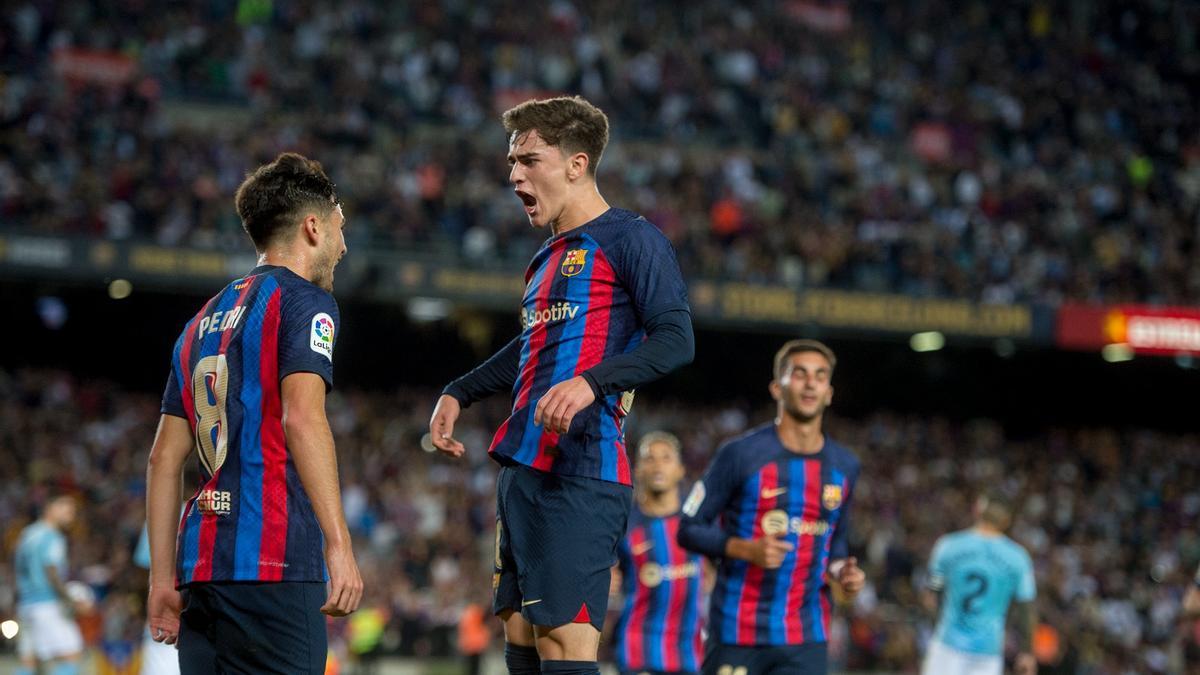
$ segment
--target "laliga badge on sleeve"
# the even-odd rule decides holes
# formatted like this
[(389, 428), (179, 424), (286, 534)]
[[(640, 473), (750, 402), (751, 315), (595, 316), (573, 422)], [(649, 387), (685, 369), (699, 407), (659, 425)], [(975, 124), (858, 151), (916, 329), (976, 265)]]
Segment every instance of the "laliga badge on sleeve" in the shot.
[(310, 339), (310, 346), (313, 351), (323, 355), (332, 363), (332, 355), (334, 340), (334, 323), (332, 317), (326, 313), (318, 313), (312, 319)]

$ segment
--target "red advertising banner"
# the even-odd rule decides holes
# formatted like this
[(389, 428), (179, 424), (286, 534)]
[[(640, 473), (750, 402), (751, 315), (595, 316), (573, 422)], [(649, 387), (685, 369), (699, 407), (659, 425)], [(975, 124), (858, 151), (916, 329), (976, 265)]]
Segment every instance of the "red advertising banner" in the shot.
[(136, 72), (137, 62), (129, 56), (118, 52), (94, 50), (78, 48), (63, 48), (53, 51), (52, 58), (54, 70), (62, 77), (69, 80), (87, 82), (93, 84), (115, 86), (127, 84)]
[(1110, 344), (1125, 344), (1136, 353), (1169, 355), (1184, 354), (1200, 354), (1200, 309), (1174, 307), (1114, 306), (1109, 307), (1068, 303), (1062, 306), (1058, 313), (1056, 336), (1058, 345), (1063, 348), (1088, 350), (1099, 349)]

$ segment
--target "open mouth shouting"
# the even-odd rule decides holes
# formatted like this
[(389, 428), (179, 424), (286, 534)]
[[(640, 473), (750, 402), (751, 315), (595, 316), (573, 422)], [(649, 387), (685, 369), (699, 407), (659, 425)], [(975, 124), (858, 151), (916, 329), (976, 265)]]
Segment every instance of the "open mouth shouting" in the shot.
[(537, 210), (537, 199), (529, 193), (519, 189), (513, 191), (522, 200), (527, 216), (528, 215), (531, 219)]

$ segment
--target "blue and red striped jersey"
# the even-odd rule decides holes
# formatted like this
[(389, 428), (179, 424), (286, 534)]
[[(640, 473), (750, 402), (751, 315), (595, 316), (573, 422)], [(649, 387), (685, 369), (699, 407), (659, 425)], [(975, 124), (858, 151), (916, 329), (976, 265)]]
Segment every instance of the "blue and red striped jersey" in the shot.
[(283, 267), (262, 266), (225, 287), (188, 322), (176, 342), (161, 412), (187, 419), (194, 432), (202, 484), (186, 506), (177, 540), (176, 586), (213, 581), (326, 581), (322, 534), (287, 447), (282, 424), (281, 381), (296, 371), (317, 373), (332, 388), (332, 357), (335, 329), (341, 319), (332, 295)]
[(534, 412), (539, 399), (554, 385), (572, 378), (610, 357), (632, 351), (645, 337), (644, 322), (665, 311), (688, 310), (686, 291), (671, 244), (655, 226), (633, 212), (613, 208), (587, 224), (548, 240), (533, 258), (526, 273), (526, 288), (522, 302), (519, 369), (512, 390), (512, 414), (499, 428), (488, 451), (500, 462), (518, 462), (546, 472), (602, 479), (627, 485), (632, 483), (624, 439), (624, 419), (632, 405), (633, 391), (609, 394), (574, 416), (568, 433), (561, 435), (534, 424)]
[(725, 536), (756, 540), (766, 533), (779, 534), (794, 546), (778, 569), (768, 570), (737, 559), (721, 559), (710, 607), (709, 636), (718, 643), (744, 646), (767, 645), (794, 645), (827, 641), (831, 606), (831, 591), (824, 577), (830, 561), (848, 557), (849, 503), (861, 467), (855, 455), (826, 436), (822, 450), (809, 456), (791, 452), (780, 441), (773, 423), (764, 425), (726, 444), (719, 451), (701, 481), (696, 483), (684, 506), (684, 544), (696, 540), (692, 528), (720, 528)]
[(680, 547), (676, 540), (680, 517), (679, 513), (663, 518), (649, 517), (636, 508), (631, 514), (627, 533), (619, 545), (618, 558), (623, 581), (624, 607), (614, 635), (614, 647), (618, 669), (631, 671), (698, 672), (703, 658), (701, 629), (703, 600), (701, 588), (703, 557)]

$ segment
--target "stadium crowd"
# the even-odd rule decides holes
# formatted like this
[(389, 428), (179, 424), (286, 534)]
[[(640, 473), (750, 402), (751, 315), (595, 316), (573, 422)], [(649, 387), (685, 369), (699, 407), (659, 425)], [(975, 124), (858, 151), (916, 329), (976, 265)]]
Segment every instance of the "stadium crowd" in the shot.
[(477, 264), (522, 265), (535, 245), (505, 181), (504, 142), (495, 114), (513, 102), (544, 92), (579, 92), (611, 113), (615, 141), (606, 159), (602, 187), (612, 202), (642, 211), (672, 238), (686, 275), (967, 298), (988, 302), (1086, 300), (1194, 303), (1200, 300), (1200, 257), (1195, 255), (1200, 215), (1200, 6), (1189, 2), (999, 2), (792, 0), (788, 2), (699, 0), (680, 13), (672, 3), (633, 1), (371, 3), (365, 0), (180, 2), (152, 11), (144, 0), (103, 3), (11, 2), (0, 15), (0, 228), (224, 248), (243, 246), (230, 195), (247, 170), (287, 147), (323, 160), (340, 187), (351, 221), (351, 244), (467, 258)]
[[(1020, 507), (1013, 535), (1031, 551), (1036, 564), (1042, 625), (1036, 638), (1042, 672), (1102, 675), (1135, 672), (1178, 672), (1179, 654), (1195, 652), (1200, 629), (1177, 619), (1182, 593), (1200, 556), (1200, 539), (1191, 526), (1200, 512), (1200, 460), (1192, 450), (1200, 438), (1133, 430), (1051, 429), (1027, 438), (1010, 438), (994, 420), (964, 422), (880, 414), (861, 420), (835, 419), (831, 432), (859, 454), (865, 468), (854, 503), (852, 551), (864, 562), (870, 582), (852, 609), (839, 615), (832, 642), (835, 661), (853, 669), (910, 670), (918, 664), (932, 621), (917, 608), (925, 561), (937, 535), (970, 524), (970, 500), (985, 487), (1012, 493)], [(350, 627), (354, 619), (329, 622), (339, 649), (441, 657), (453, 653), (455, 626), (468, 603), (486, 604), (490, 598), (495, 468), (483, 451), (504, 410), (498, 398), (470, 409), (456, 433), (471, 451), (462, 461), (450, 461), (421, 449), (434, 391), (406, 389), (391, 393), (336, 392), (328, 402), (340, 460), (344, 501), (367, 591), (360, 614), (379, 625)], [(90, 645), (103, 650), (128, 649), (139, 637), (146, 575), (129, 561), (143, 521), (145, 461), (158, 413), (158, 397), (54, 370), (0, 371), (0, 462), (11, 469), (0, 476), (0, 616), (12, 611), (12, 545), (38, 503), (52, 490), (72, 490), (82, 500), (81, 518), (69, 535), (72, 578), (82, 579), (98, 592), (100, 612), (89, 620)], [(630, 419), (630, 440), (651, 429), (670, 429), (681, 437), (691, 478), (695, 478), (719, 441), (769, 417), (768, 409), (733, 402), (722, 407), (641, 403)]]

